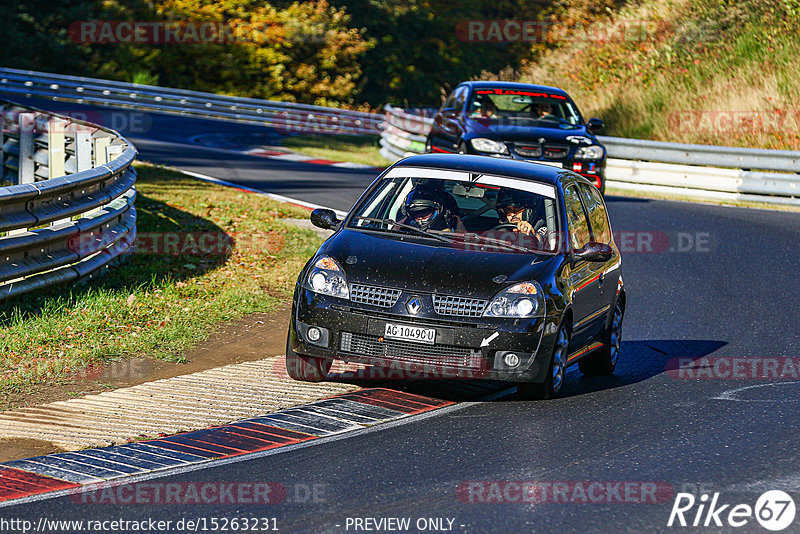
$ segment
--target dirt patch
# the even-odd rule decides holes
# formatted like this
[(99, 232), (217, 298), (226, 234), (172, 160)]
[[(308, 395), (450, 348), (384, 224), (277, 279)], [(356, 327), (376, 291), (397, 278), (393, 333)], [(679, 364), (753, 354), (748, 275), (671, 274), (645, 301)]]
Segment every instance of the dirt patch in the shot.
[(16, 439), (0, 439), (0, 461), (8, 461), (22, 459), (59, 452), (63, 451), (48, 441), (35, 440), (33, 439)]
[[(230, 364), (246, 362), (284, 354), (291, 305), (287, 304), (272, 313), (255, 314), (219, 328), (206, 340), (184, 354), (185, 363), (172, 363), (152, 358), (131, 358), (100, 367), (96, 366), (75, 377), (56, 386), (51, 384), (33, 388), (24, 394), (20, 393), (9, 400), (8, 409), (37, 405), (68, 399), (197, 372)], [(24, 439), (0, 440), (0, 462), (52, 453), (62, 450), (49, 442)]]

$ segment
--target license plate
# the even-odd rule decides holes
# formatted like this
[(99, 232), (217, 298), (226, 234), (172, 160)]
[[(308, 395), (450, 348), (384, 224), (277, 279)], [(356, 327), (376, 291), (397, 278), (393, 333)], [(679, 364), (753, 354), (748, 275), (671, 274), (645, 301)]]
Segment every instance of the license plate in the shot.
[(399, 324), (385, 323), (384, 337), (389, 338), (428, 344), (435, 344), (436, 329), (432, 328), (425, 328)]

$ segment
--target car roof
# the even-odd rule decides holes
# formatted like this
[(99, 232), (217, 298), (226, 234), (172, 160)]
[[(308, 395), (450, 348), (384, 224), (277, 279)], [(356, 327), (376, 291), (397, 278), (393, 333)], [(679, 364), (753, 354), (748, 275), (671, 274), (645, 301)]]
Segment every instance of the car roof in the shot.
[(547, 92), (567, 96), (569, 95), (562, 89), (556, 87), (516, 82), (494, 81), (466, 81), (468, 82), (463, 82), (458, 86), (468, 86), (472, 88), (490, 88), (513, 89), (524, 89), (534, 91)]
[(562, 175), (573, 176), (562, 168), (532, 162), (487, 156), (459, 154), (436, 154), (422, 154), (410, 156), (396, 163), (394, 167), (421, 167), (445, 170), (454, 170), (477, 173), (497, 175), (526, 180), (535, 181), (556, 186)]

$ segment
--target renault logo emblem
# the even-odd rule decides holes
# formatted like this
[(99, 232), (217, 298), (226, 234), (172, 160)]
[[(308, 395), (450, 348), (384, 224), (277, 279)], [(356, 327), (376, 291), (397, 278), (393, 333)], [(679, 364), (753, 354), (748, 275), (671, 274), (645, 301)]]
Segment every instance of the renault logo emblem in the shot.
[(407, 302), (406, 307), (410, 314), (415, 315), (419, 312), (422, 306), (419, 297), (413, 297)]

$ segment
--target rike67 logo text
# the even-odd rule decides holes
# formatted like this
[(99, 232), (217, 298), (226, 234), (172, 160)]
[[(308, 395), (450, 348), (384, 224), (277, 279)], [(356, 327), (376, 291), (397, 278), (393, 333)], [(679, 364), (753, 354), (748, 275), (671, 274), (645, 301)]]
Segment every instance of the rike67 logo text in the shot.
[(780, 490), (772, 490), (766, 492), (759, 497), (754, 506), (747, 504), (723, 504), (720, 500), (720, 493), (715, 493), (710, 498), (708, 494), (702, 494), (697, 500), (692, 493), (678, 493), (672, 507), (667, 526), (718, 527), (728, 526), (736, 528), (745, 526), (754, 518), (763, 528), (773, 531), (781, 531), (792, 525), (796, 512), (795, 502), (790, 495)]

